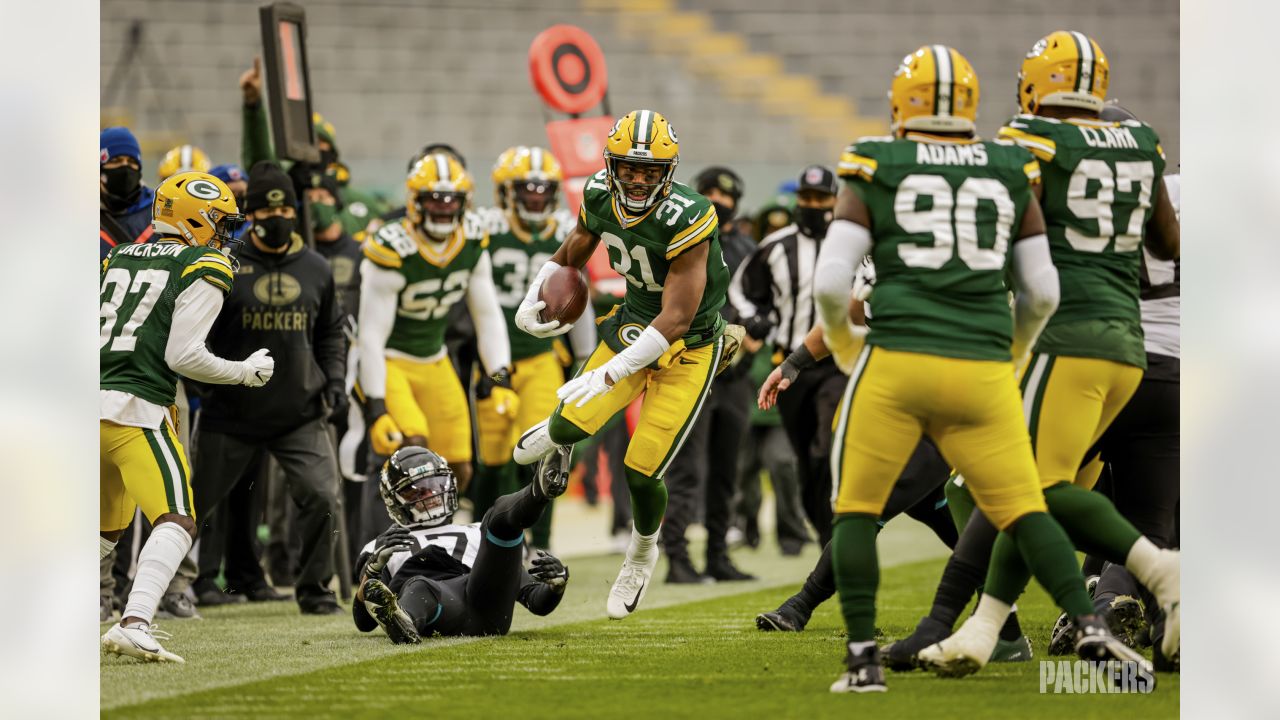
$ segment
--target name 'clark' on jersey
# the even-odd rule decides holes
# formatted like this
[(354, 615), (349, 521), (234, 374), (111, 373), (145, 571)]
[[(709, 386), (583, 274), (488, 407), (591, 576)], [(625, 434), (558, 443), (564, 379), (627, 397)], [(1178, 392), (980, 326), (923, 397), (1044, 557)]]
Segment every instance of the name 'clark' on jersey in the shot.
[(1009, 249), (1029, 202), (1035, 201), (1030, 189), (1040, 174), (1030, 153), (1009, 143), (908, 133), (905, 138), (863, 138), (843, 152), (837, 173), (865, 204), (871, 217), (872, 258), (876, 272), (874, 296), (875, 321), (871, 323), (867, 343), (889, 349), (966, 359), (1010, 361), (1013, 327), (1005, 279)]
[(1017, 114), (998, 134), (1031, 151), (1039, 161), (1043, 187), (1042, 202), (1052, 259), (1058, 271), (1062, 299), (1037, 342), (1034, 352), (1068, 356), (1100, 358), (1146, 368), (1139, 305), (1139, 282), (1143, 241), (1165, 166), (1164, 154), (1155, 130), (1136, 120), (1109, 122), (1093, 119), (1056, 119)]
[(485, 218), (480, 214), (468, 211), (452, 237), (435, 249), (416, 239), (415, 232), (406, 218), (386, 225), (364, 243), (364, 256), (375, 265), (400, 273), (406, 281), (398, 296), (395, 321), (386, 345), (387, 354), (418, 359), (435, 359), (442, 353), (450, 308), (466, 295), (472, 274), (488, 246)]
[(718, 223), (713, 205), (706, 198), (681, 183), (673, 182), (670, 193), (646, 212), (635, 217), (625, 214), (608, 187), (605, 170), (590, 177), (585, 187), (578, 222), (589, 232), (600, 237), (607, 249), (611, 266), (626, 279), (627, 287), (623, 302), (599, 323), (600, 338), (616, 353), (630, 345), (661, 311), (663, 288), (672, 263), (678, 257), (704, 242), (710, 243), (706, 266), (706, 285), (694, 318), (682, 340), (687, 348), (696, 348), (713, 342), (724, 332), (725, 322), (719, 311), (726, 299), (730, 276), (721, 252)]
[(531, 232), (528, 240), (522, 239), (513, 228), (508, 213), (494, 207), (488, 211), (489, 231), (489, 249), (492, 266), (492, 274), (498, 300), (506, 320), (512, 360), (517, 361), (552, 351), (555, 338), (539, 338), (520, 330), (515, 323), (515, 315), (524, 298), (530, 281), (559, 248), (564, 239), (574, 226), (573, 214), (563, 208), (556, 211), (541, 231)]
[(205, 280), (225, 294), (229, 292), (234, 280), (231, 263), (220, 251), (204, 246), (190, 246), (174, 241), (161, 241), (153, 243), (122, 245), (112, 249), (102, 264), (100, 279), (100, 389), (124, 392), (165, 408), (175, 403), (178, 375), (166, 362), (165, 357), (176, 302), (179, 295), (194, 283)]

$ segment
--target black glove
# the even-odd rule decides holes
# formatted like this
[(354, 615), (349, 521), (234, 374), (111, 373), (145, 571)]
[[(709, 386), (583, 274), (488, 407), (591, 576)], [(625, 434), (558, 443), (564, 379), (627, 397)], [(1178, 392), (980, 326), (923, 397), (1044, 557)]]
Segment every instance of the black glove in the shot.
[(540, 582), (562, 591), (567, 583), (569, 576), (569, 569), (557, 558), (544, 550), (537, 550), (530, 569), (530, 575)]
[(802, 371), (816, 364), (815, 358), (805, 345), (801, 344), (798, 348), (789, 355), (779, 367), (783, 378), (793, 384)]
[(395, 525), (380, 537), (382, 544), (372, 553), (368, 562), (365, 567), (365, 574), (369, 577), (378, 577), (390, 559), (396, 552), (411, 551), (416, 547), (416, 542), (409, 529), (399, 525)]
[(510, 377), (510, 371), (506, 366), (498, 370), (491, 375), (486, 375), (482, 372), (476, 384), (475, 392), (477, 399), (486, 399), (491, 395), (493, 387), (502, 387), (508, 389), (512, 389), (512, 385)]
[(741, 320), (739, 324), (743, 325), (750, 337), (756, 340), (762, 341), (767, 339), (773, 327), (771, 322), (765, 317), (757, 315), (752, 317)]
[(349, 409), (349, 400), (343, 383), (331, 383), (326, 388), (324, 392), (325, 402), (330, 411), (330, 419), (334, 421), (339, 421), (345, 418)]

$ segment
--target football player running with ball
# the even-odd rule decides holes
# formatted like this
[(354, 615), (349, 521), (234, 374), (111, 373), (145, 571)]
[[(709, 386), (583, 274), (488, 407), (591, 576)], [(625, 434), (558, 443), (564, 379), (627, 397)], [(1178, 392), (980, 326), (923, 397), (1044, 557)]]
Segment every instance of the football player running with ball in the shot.
[(358, 326), (359, 391), (363, 396), (372, 449), (379, 456), (388, 456), (404, 444), (429, 447), (448, 460), (464, 492), (471, 477), (472, 442), (469, 404), (444, 343), (449, 311), (464, 296), (476, 329), (481, 360), (495, 384), (490, 393), (497, 403), (514, 407), (519, 402), (510, 386), (510, 353), (505, 321), (494, 290), (484, 218), (467, 210), (473, 186), (471, 178), (457, 160), (442, 152), (424, 156), (411, 170), (407, 179), (406, 218), (386, 225), (365, 242)]
[(601, 342), (575, 378), (564, 384), (557, 393), (561, 403), (550, 417), (524, 432), (513, 451), (516, 462), (525, 465), (543, 461), (537, 475), (568, 474), (572, 446), (597, 432), (612, 417), (643, 392), (645, 399), (624, 460), (634, 519), (632, 536), (622, 567), (607, 600), (607, 615), (620, 620), (634, 611), (646, 593), (659, 556), (656, 542), (668, 499), (662, 477), (696, 419), (719, 368), (736, 352), (737, 343), (718, 311), (725, 301), (730, 276), (721, 254), (715, 208), (706, 198), (672, 179), (680, 156), (677, 138), (666, 118), (651, 110), (634, 110), (618, 120), (608, 135), (604, 152), (605, 168), (587, 181), (576, 227), (533, 280), (516, 316), (519, 328), (540, 338), (566, 333), (574, 324), (540, 318), (545, 302), (539, 299), (542, 283), (562, 266), (581, 268), (601, 240), (607, 248), (612, 267), (627, 279), (625, 300), (599, 323)]
[[(1058, 302), (1058, 277), (1050, 258), (1043, 218), (1031, 190), (1041, 173), (1030, 153), (1011, 144), (979, 140), (974, 134), (979, 95), (978, 79), (967, 59), (950, 47), (931, 44), (908, 55), (897, 70), (890, 91), (893, 137), (862, 139), (844, 152), (838, 170), (845, 183), (838, 197), (835, 217), (822, 247), (814, 283), (825, 344), (851, 375), (836, 421), (832, 463), (839, 485), (833, 539), (833, 567), (848, 635), (845, 673), (829, 688), (836, 693), (886, 690), (875, 634), (875, 601), (879, 577), (876, 546), (877, 524), (896, 480), (925, 433), (966, 480), (980, 509), (1025, 558), (1033, 574), (1080, 628), (1076, 648), (1085, 659), (1140, 659), (1110, 635), (1093, 608), (1070, 541), (1060, 525), (1047, 513), (1012, 365), (1032, 343)], [(848, 312), (855, 271), (869, 253), (876, 267), (875, 318), (870, 331), (851, 324)], [(1011, 315), (1004, 277), (1010, 269), (1017, 299)]]
[[(1061, 300), (1020, 373), (1023, 403), (1047, 507), (1081, 550), (1127, 569), (1154, 594), (1165, 616), (1153, 637), (1163, 658), (1174, 659), (1179, 649), (1179, 553), (1157, 547), (1122, 516), (1103, 494), (1091, 492), (1102, 465), (1088, 453), (1136, 391), (1147, 365), (1139, 302), (1142, 248), (1159, 260), (1173, 260), (1179, 253), (1180, 227), (1162, 179), (1165, 157), (1154, 129), (1136, 120), (1106, 121), (1100, 119), (1109, 82), (1109, 62), (1096, 42), (1080, 32), (1057, 31), (1039, 40), (1023, 60), (1017, 96), (1022, 112), (998, 133), (1034, 154), (1043, 180), (1035, 194), (1044, 216), (1052, 260), (1061, 279)], [(1025, 562), (1003, 538), (995, 541), (979, 608), (951, 637), (920, 652), (921, 662), (943, 673), (966, 673), (981, 667), (1011, 606), (1029, 580)], [(965, 528), (965, 536), (991, 532), (976, 515)]]
[(151, 624), (159, 602), (177, 568), (192, 546), (196, 528), (188, 461), (176, 430), (176, 389), (179, 376), (206, 383), (262, 386), (272, 377), (275, 360), (262, 348), (243, 361), (230, 361), (209, 353), (204, 341), (234, 281), (234, 263), (229, 259), (237, 226), (244, 220), (227, 185), (212, 175), (188, 171), (170, 176), (156, 189), (153, 210), (154, 243), (116, 246), (102, 263), (100, 301), (100, 559), (109, 554), (139, 507), (154, 527), (139, 555), (135, 578), (121, 621), (106, 632), (101, 641), (105, 651), (152, 661), (185, 662), (156, 641), (165, 638)]

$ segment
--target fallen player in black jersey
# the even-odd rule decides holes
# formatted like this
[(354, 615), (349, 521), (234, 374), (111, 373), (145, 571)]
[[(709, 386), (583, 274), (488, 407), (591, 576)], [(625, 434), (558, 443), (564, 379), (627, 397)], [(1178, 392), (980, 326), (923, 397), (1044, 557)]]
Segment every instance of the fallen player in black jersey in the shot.
[(537, 615), (546, 615), (555, 610), (562, 599), (569, 575), (567, 567), (551, 554), (539, 551), (527, 571), (523, 566), (525, 529), (535, 524), (551, 499), (564, 492), (567, 480), (552, 472), (519, 491), (500, 497), (480, 522), (467, 525), (450, 524), (458, 506), (457, 482), (446, 460), (428, 449), (412, 447), (399, 450), (385, 462), (379, 476), (379, 490), (394, 524), (364, 548), (356, 564), (361, 579), (353, 609), (354, 623), (363, 633), (381, 627), (394, 644), (419, 643), (422, 636), (503, 635), (510, 630), (515, 602)]

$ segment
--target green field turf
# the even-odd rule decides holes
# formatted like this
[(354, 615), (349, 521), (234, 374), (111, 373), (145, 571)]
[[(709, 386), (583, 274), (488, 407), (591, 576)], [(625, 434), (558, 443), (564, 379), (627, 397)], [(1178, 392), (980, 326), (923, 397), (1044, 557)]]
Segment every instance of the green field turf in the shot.
[[(946, 681), (921, 672), (888, 674), (889, 693), (875, 696), (830, 695), (826, 689), (841, 671), (843, 627), (834, 601), (822, 606), (805, 632), (798, 634), (761, 633), (754, 628), (754, 614), (777, 605), (796, 585), (776, 586), (781, 579), (800, 577), (816, 555), (813, 551), (784, 565), (747, 555), (741, 564), (763, 576), (756, 584), (687, 587), (655, 586), (638, 613), (624, 621), (600, 620), (603, 603), (619, 557), (575, 558), (570, 592), (562, 609), (548, 618), (535, 618), (518, 609), (514, 633), (504, 638), (429, 641), (418, 647), (392, 647), (381, 634), (359, 635), (348, 617), (303, 618), (290, 603), (238, 606), (206, 612), (206, 620), (167, 623), (176, 638), (167, 645), (187, 657), (187, 665), (147, 665), (116, 657), (103, 659), (101, 687), (104, 716), (125, 718), (421, 717), (482, 718), (732, 717), (769, 718), (871, 717), (1060, 718), (1146, 718), (1178, 716), (1178, 676), (1162, 674), (1152, 695), (1040, 695), (1038, 663), (992, 665), (975, 677)], [(884, 570), (878, 626), (891, 638), (906, 634), (928, 604), (943, 562), (933, 558)], [(1042, 655), (1056, 611), (1037, 587), (1018, 604), (1038, 655)]]

